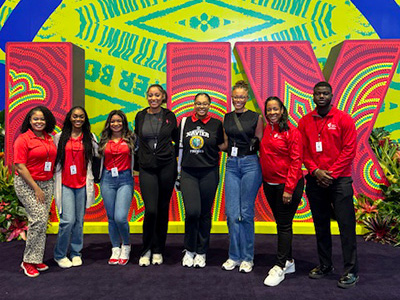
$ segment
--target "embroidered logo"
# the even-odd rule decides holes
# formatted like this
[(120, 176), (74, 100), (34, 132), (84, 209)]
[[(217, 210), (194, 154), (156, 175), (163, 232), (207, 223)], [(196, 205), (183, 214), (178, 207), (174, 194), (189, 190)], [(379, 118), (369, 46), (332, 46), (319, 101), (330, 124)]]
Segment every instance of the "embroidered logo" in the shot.
[(329, 123), (327, 124), (328, 130), (337, 130), (337, 125), (333, 123)]

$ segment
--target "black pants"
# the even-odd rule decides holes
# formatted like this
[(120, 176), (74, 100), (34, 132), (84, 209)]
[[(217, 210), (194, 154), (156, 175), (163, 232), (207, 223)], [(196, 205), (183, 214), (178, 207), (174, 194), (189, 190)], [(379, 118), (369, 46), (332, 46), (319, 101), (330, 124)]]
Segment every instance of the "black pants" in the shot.
[(265, 195), (273, 213), (277, 226), (278, 239), (277, 260), (276, 264), (282, 268), (284, 268), (287, 260), (292, 260), (292, 240), (293, 234), (292, 225), (294, 217), (303, 194), (304, 180), (302, 177), (298, 182), (292, 196), (292, 200), (290, 204), (285, 204), (282, 202), (285, 184), (271, 185), (263, 181), (263, 186)]
[(358, 268), (357, 250), (355, 224), (356, 226), (353, 198), (353, 194), (352, 181), (351, 177), (340, 177), (333, 182), (328, 188), (323, 188), (318, 186), (314, 177), (307, 175), (306, 193), (309, 201), (314, 223), (316, 234), (319, 259), (321, 265), (332, 266), (332, 244), (330, 226), (330, 220), (331, 204), (333, 206), (340, 232), (344, 265), (344, 274), (351, 273), (357, 274)]
[(170, 201), (177, 173), (176, 169), (176, 159), (170, 163), (155, 169), (146, 169), (140, 168), (139, 173), (140, 188), (145, 207), (145, 212), (143, 224), (143, 241), (142, 256), (149, 250), (153, 253), (157, 253), (161, 254), (164, 252), (168, 228), (169, 210)]
[(219, 182), (219, 173), (218, 166), (210, 168), (182, 168), (181, 187), (185, 209), (185, 231), (184, 246), (186, 250), (200, 254), (205, 254), (207, 251), (209, 246), (211, 225), (211, 211), (215, 195)]

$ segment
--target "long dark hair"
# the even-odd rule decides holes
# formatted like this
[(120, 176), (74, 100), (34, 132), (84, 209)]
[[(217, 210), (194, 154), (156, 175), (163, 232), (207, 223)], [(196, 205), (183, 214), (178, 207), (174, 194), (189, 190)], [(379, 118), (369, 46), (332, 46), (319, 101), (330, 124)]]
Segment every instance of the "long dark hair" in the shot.
[(123, 126), (122, 133), (122, 139), (127, 143), (130, 150), (133, 154), (135, 147), (136, 136), (129, 128), (127, 118), (124, 112), (120, 110), (113, 110), (109, 114), (105, 124), (104, 128), (101, 133), (101, 136), (99, 144), (99, 153), (104, 156), (104, 151), (106, 146), (112, 135), (112, 130), (111, 132), (110, 126), (111, 120), (114, 115), (119, 115), (122, 119)]
[(85, 116), (85, 120), (82, 126), (83, 141), (83, 145), (85, 154), (85, 161), (87, 167), (89, 161), (92, 162), (93, 156), (93, 147), (92, 143), (93, 139), (93, 136), (91, 132), (91, 127), (88, 116), (86, 111), (83, 107), (79, 106), (74, 106), (67, 114), (65, 118), (62, 131), (58, 145), (57, 155), (56, 158), (55, 165), (60, 164), (62, 169), (64, 169), (65, 157), (65, 148), (67, 143), (70, 139), (72, 131), (73, 126), (71, 120), (71, 118), (73, 111), (79, 109), (83, 111)]
[(25, 117), (25, 118), (21, 126), (21, 133), (24, 133), (30, 129), (32, 129), (30, 122), (32, 116), (35, 112), (40, 111), (42, 112), (46, 122), (46, 127), (45, 125), (44, 131), (50, 134), (51, 133), (53, 132), (56, 124), (56, 120), (54, 116), (49, 109), (43, 106), (37, 106), (33, 108), (32, 108)]
[(277, 101), (281, 109), (283, 109), (283, 113), (281, 118), (278, 123), (280, 132), (288, 131), (289, 130), (288, 121), (288, 113), (286, 108), (282, 101), (278, 97), (274, 96), (270, 96), (272, 97), (268, 97), (265, 102), (264, 112), (266, 119), (267, 117), (267, 103), (270, 101)]

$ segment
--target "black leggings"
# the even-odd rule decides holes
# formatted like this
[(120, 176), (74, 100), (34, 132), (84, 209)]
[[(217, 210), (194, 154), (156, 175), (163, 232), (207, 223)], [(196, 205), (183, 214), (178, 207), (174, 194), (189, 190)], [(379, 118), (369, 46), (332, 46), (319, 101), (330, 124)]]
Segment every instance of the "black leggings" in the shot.
[(145, 212), (143, 224), (143, 241), (142, 256), (150, 249), (152, 253), (156, 253), (160, 254), (164, 252), (168, 228), (169, 210), (170, 201), (177, 173), (176, 160), (175, 160), (170, 163), (154, 169), (148, 169), (140, 168), (139, 173), (140, 188), (145, 207)]
[(182, 168), (181, 187), (185, 209), (186, 218), (185, 219), (185, 231), (184, 246), (186, 250), (200, 254), (205, 254), (207, 251), (209, 246), (211, 225), (211, 211), (215, 195), (219, 182), (219, 170), (217, 165), (216, 167), (206, 168)]
[(273, 213), (277, 226), (278, 239), (277, 260), (276, 264), (282, 268), (284, 268), (287, 260), (292, 260), (292, 242), (293, 232), (292, 227), (293, 219), (303, 194), (304, 180), (302, 177), (298, 182), (296, 187), (292, 195), (292, 200), (289, 205), (283, 203), (284, 184), (275, 185), (271, 185), (263, 181), (263, 186), (265, 195)]

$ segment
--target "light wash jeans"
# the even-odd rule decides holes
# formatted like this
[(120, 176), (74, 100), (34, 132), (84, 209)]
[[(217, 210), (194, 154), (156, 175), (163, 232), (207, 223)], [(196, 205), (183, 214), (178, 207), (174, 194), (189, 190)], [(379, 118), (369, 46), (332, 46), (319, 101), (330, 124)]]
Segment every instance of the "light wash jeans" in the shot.
[(54, 259), (59, 260), (66, 257), (69, 250), (71, 258), (75, 256), (81, 256), (80, 252), (83, 246), (83, 226), (86, 203), (86, 186), (78, 189), (69, 187), (62, 185), (62, 212), (60, 215), (60, 220), (57, 240), (54, 251)]
[(254, 257), (254, 211), (255, 199), (262, 182), (262, 175), (258, 155), (249, 155), (238, 157), (229, 157), (226, 164), (225, 185), (225, 205), (230, 242), (229, 251), (229, 258), (235, 261), (252, 261)]
[(104, 169), (100, 183), (101, 192), (108, 219), (108, 226), (110, 239), (113, 247), (120, 247), (121, 241), (125, 245), (130, 245), (130, 229), (127, 219), (133, 196), (134, 184), (133, 178), (130, 170), (120, 171), (118, 177), (111, 177), (111, 171)]

